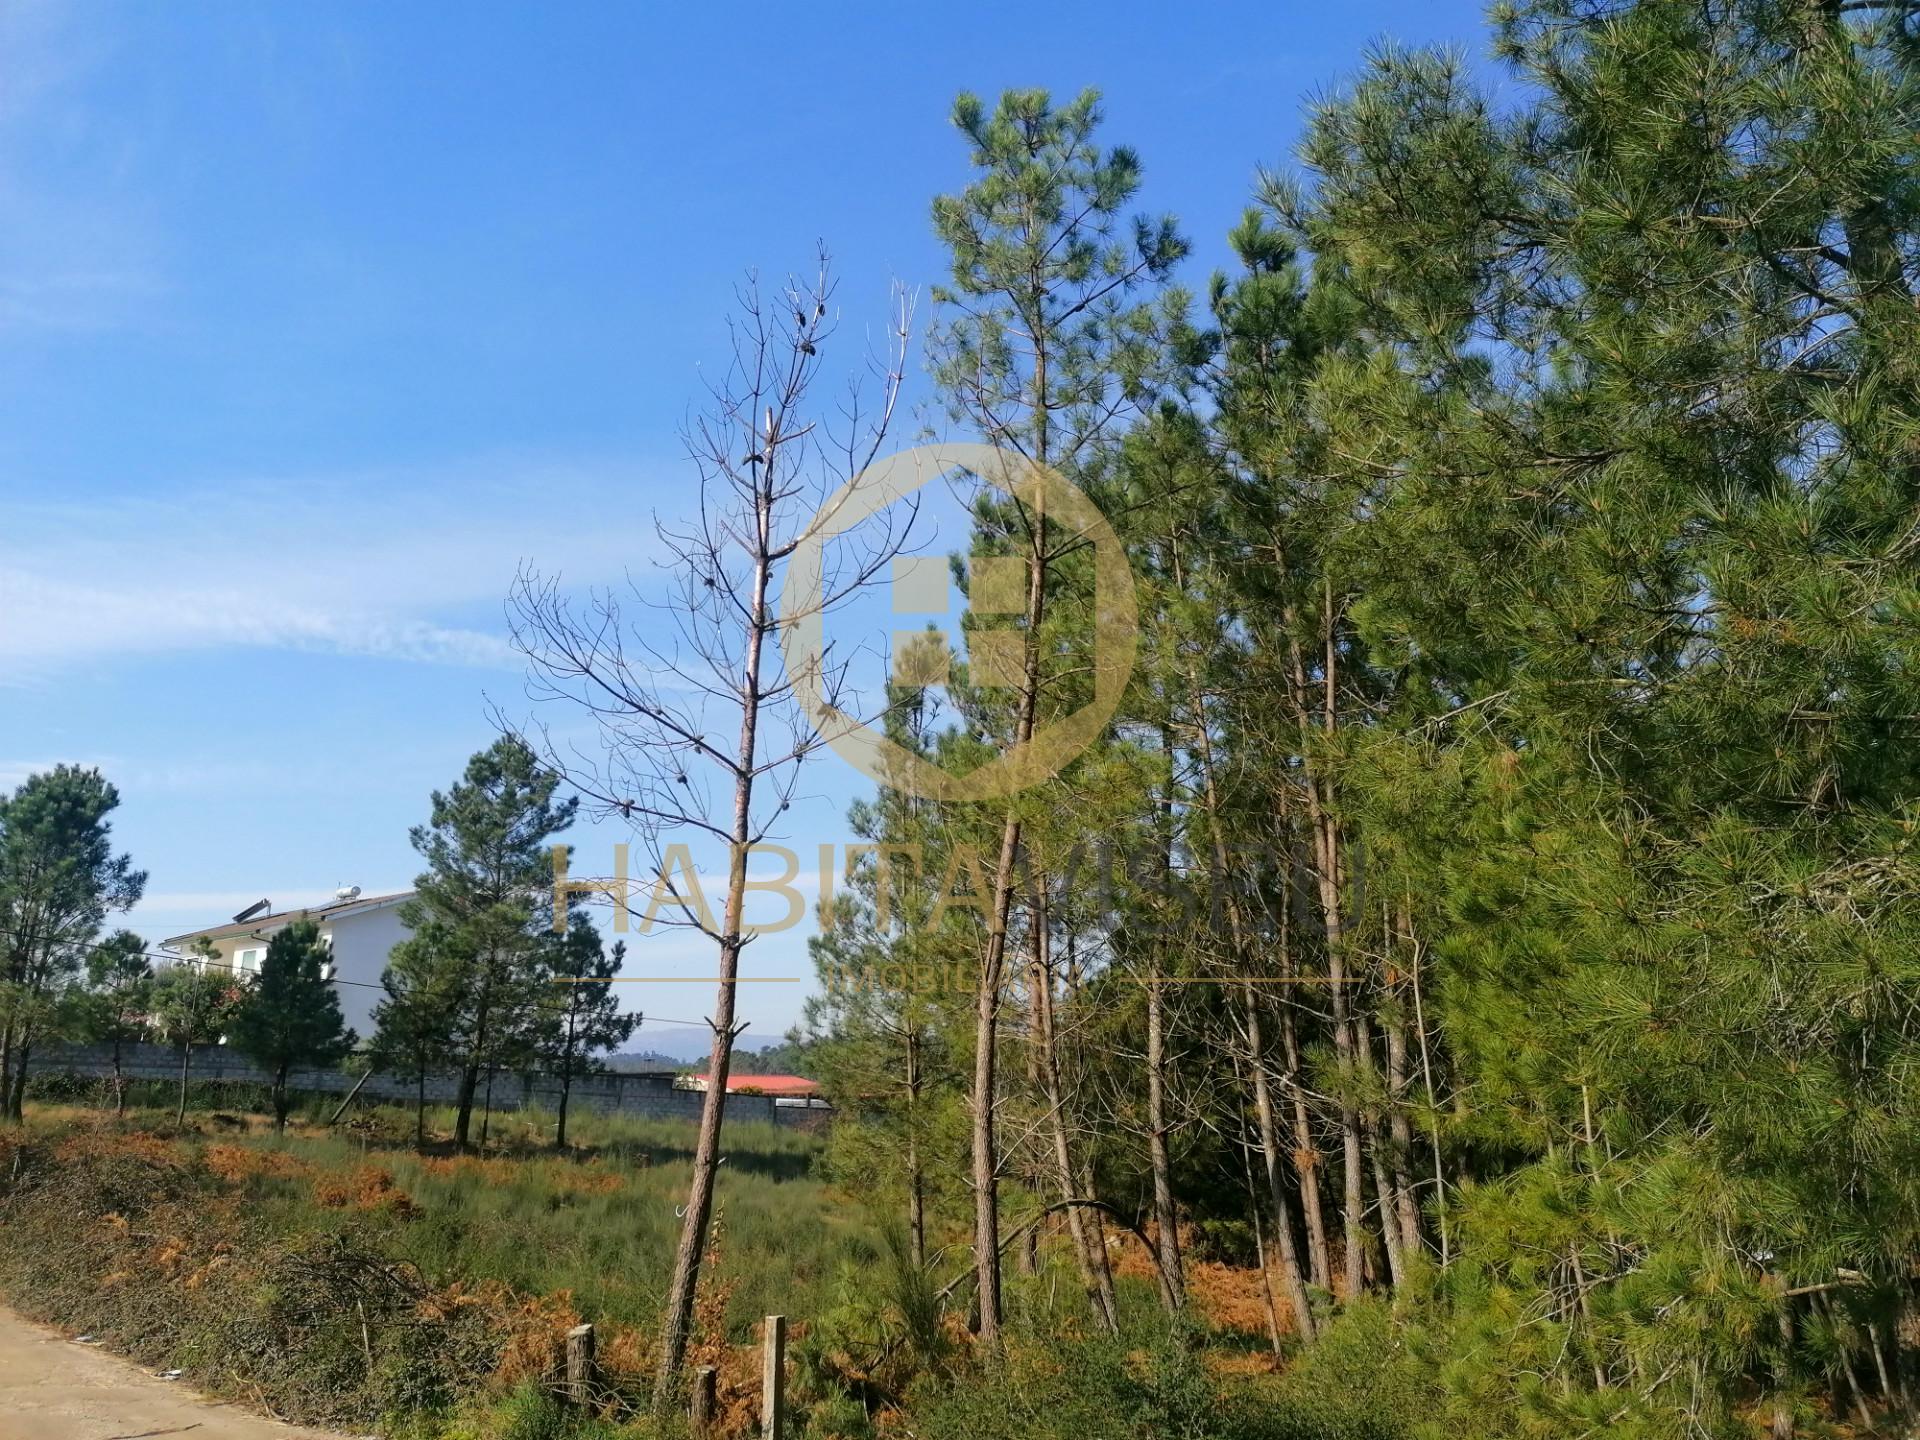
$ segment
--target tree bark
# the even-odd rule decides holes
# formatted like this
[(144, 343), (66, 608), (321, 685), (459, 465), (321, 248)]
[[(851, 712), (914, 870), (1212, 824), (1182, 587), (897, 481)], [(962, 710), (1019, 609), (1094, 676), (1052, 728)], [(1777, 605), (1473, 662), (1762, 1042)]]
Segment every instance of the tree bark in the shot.
[(1184, 1278), (1178, 1233), (1178, 1218), (1172, 1190), (1170, 1157), (1166, 1140), (1167, 1128), (1164, 992), (1156, 958), (1147, 989), (1148, 1144), (1157, 1236), (1159, 1277), (1162, 1302), (1170, 1312), (1178, 1312), (1185, 1303)]
[(8, 1118), (16, 1123), (24, 1120), (24, 1093), (27, 1081), (32, 1044), (31, 1026), (23, 1028), (15, 1057), (15, 1069), (5, 1099), (5, 1111)]
[[(1307, 1236), (1309, 1267), (1314, 1286), (1332, 1293), (1331, 1253), (1319, 1183), (1322, 1158), (1315, 1139), (1302, 1081), (1302, 1059), (1293, 1007), (1285, 1006), (1281, 1013), (1282, 1044), (1294, 1142), (1294, 1156)], [(1283, 977), (1291, 979), (1298, 973), (1289, 957), (1283, 957)]]
[(462, 1067), (456, 1099), (456, 1115), (454, 1141), (456, 1148), (462, 1151), (469, 1150), (470, 1126), (478, 1084), (479, 1066), (471, 1060)]
[(190, 1039), (183, 1044), (183, 1051), (176, 1116), (176, 1128), (183, 1127), (187, 1102), (188, 1084), (192, 1047)]
[(486, 1068), (486, 1083), (482, 1113), (480, 1146), (483, 1152), (489, 1140), (493, 1089), (497, 1067), (490, 1062)]
[[(1315, 886), (1326, 949), (1335, 1058), (1344, 1078), (1353, 1076), (1356, 1058), (1346, 987), (1346, 936), (1339, 830), (1324, 793), (1325, 782), (1316, 765), (1308, 763), (1303, 778), (1313, 850)], [(1364, 1162), (1361, 1117), (1344, 1082), (1338, 1116), (1342, 1143), (1344, 1264), (1347, 1298), (1356, 1297), (1364, 1286), (1366, 1243)], [(1337, 661), (1336, 627), (1329, 593), (1323, 606), (1321, 637), (1323, 651), (1319, 716), (1313, 717), (1307, 706), (1309, 682), (1293, 606), (1284, 610), (1294, 708), (1304, 726), (1315, 726), (1330, 737), (1336, 729)]]
[(1287, 1204), (1277, 1122), (1266, 1073), (1259, 1001), (1252, 982), (1243, 978), (1241, 990), (1245, 1009), (1245, 1026), (1263, 1166), (1272, 1214), (1272, 1226), (1280, 1252), (1283, 1282), (1295, 1319), (1295, 1326), (1303, 1339), (1313, 1340), (1317, 1328), (1297, 1255), (1290, 1208)]
[[(1030, 985), (1036, 1040), (1036, 1065), (1052, 1146), (1056, 1182), (1062, 1201), (1091, 1191), (1078, 1188), (1066, 1116), (1066, 1097), (1059, 1063), (1045, 908), (1037, 905), (1030, 926)], [(1091, 1309), (1108, 1333), (1117, 1333), (1117, 1314), (1106, 1269), (1094, 1247), (1082, 1208), (1068, 1207), (1067, 1218), (1077, 1268)]]
[(719, 970), (708, 1073), (686, 1207), (665, 1314), (655, 1396), (655, 1414), (664, 1415), (673, 1398), (673, 1384), (683, 1366), (712, 1207), (735, 1026), (735, 1006), (751, 826), (759, 708), (764, 697), (761, 672), (763, 643), (775, 622), (767, 600), (773, 563), (772, 519), (774, 458), (781, 439), (769, 410), (763, 441), (764, 463), (757, 468), (761, 483), (755, 494), (754, 563), (741, 685), (742, 712), (734, 770), (734, 794), (727, 894), (719, 941)]
[(926, 1260), (925, 1188), (919, 1149), (918, 1130), (920, 1121), (918, 1111), (921, 1088), (920, 1037), (917, 1029), (909, 1024), (905, 1033), (908, 1118), (906, 1142), (906, 1160), (908, 1187), (907, 1214), (911, 1258), (916, 1268), (924, 1268)]
[(1419, 1223), (1419, 1213), (1410, 1170), (1413, 1145), (1411, 1125), (1406, 1112), (1405, 1096), (1409, 1081), (1405, 1021), (1399, 1010), (1400, 979), (1397, 974), (1389, 978), (1396, 998), (1383, 1023), (1386, 1034), (1388, 1095), (1389, 1161), (1395, 1212), (1403, 1254), (1418, 1255), (1423, 1245)]

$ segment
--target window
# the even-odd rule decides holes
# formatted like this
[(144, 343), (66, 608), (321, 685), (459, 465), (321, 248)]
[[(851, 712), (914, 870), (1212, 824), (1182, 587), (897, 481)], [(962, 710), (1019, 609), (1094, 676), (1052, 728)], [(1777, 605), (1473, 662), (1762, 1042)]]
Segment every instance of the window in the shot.
[(238, 951), (235, 967), (240, 974), (257, 975), (261, 965), (262, 950), (257, 947)]

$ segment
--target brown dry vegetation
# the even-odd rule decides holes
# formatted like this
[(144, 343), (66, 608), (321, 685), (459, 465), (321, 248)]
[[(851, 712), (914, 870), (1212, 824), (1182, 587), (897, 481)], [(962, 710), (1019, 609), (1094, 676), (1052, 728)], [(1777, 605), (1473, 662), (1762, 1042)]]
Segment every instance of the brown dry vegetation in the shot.
[[(306, 1125), (282, 1140), (239, 1120), (178, 1133), (152, 1116), (122, 1125), (91, 1111), (44, 1109), (24, 1132), (0, 1132), (0, 1293), (28, 1315), (100, 1338), (154, 1367), (182, 1368), (207, 1387), (282, 1418), (436, 1440), (578, 1440), (660, 1434), (647, 1419), (656, 1319), (683, 1160), (671, 1131), (586, 1126), (589, 1149), (563, 1156), (527, 1143), (490, 1155), (414, 1154), (376, 1114), (347, 1136)], [(980, 1385), (961, 1299), (942, 1314), (930, 1350), (903, 1330), (895, 1279), (865, 1211), (810, 1176), (809, 1141), (772, 1133), (735, 1136), (696, 1311), (690, 1365), (715, 1367), (722, 1436), (754, 1434), (760, 1398), (758, 1317), (775, 1309), (791, 1317), (791, 1392), (810, 1438), (934, 1434), (905, 1418), (920, 1394), (970, 1393)], [(1191, 1274), (1194, 1319), (1215, 1337), (1202, 1361), (1216, 1375), (1268, 1369), (1259, 1274), (1197, 1259)], [(1015, 1339), (1016, 1358), (1036, 1386), (1078, 1383), (1056, 1344), (1089, 1338), (1066, 1304), (1050, 1245), (1046, 1272), (1023, 1283), (1041, 1342)], [(567, 1331), (587, 1319), (597, 1325), (600, 1368), (593, 1430), (539, 1398), (558, 1387)], [(1124, 1291), (1152, 1315), (1148, 1262), (1131, 1239), (1115, 1256)], [(1137, 1345), (1124, 1353), (1118, 1384), (1158, 1363)]]

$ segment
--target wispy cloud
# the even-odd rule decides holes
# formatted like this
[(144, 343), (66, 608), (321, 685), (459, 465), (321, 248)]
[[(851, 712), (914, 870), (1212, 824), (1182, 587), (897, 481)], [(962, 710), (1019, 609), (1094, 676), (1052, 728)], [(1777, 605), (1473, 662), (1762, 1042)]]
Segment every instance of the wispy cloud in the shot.
[(165, 290), (156, 233), (136, 181), (136, 155), (149, 138), (124, 129), (110, 132), (100, 127), (87, 90), (113, 52), (112, 26), (51, 0), (11, 0), (0, 8), (0, 70), (8, 79), (0, 91), (0, 207), (9, 219), (0, 236), (0, 330), (95, 331), (127, 322), (143, 303)]
[(581, 524), (581, 514), (608, 514), (636, 478), (619, 464), (481, 460), (455, 467), (182, 489), (168, 498), (97, 501), (0, 501), (0, 683), (32, 683), (71, 663), (115, 656), (148, 656), (242, 647), (321, 651), (406, 661), (491, 666), (514, 664), (497, 608), (522, 560), (561, 569), (578, 584), (618, 579), (629, 569), (645, 572), (653, 544), (650, 524)]

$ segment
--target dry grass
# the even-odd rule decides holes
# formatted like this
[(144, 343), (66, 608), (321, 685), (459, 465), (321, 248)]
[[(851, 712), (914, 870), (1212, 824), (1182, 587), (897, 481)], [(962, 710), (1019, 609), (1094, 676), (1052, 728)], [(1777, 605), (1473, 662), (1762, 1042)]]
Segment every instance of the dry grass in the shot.
[[(158, 1115), (118, 1124), (94, 1111), (39, 1110), (26, 1131), (0, 1135), (0, 1288), (24, 1311), (92, 1333), (154, 1365), (180, 1366), (211, 1387), (304, 1423), (369, 1426), (385, 1418), (491, 1405), (558, 1378), (567, 1329), (589, 1318), (599, 1327), (603, 1409), (610, 1417), (643, 1413), (654, 1357), (651, 1335), (665, 1288), (689, 1139), (672, 1128), (613, 1123), (579, 1127), (590, 1148), (563, 1156), (514, 1136), (520, 1154), (418, 1156), (390, 1139), (411, 1125), (370, 1126), (351, 1136), (299, 1126), (285, 1137), (215, 1122), (178, 1134)], [(751, 1409), (753, 1320), (771, 1309), (805, 1315), (839, 1262), (867, 1254), (863, 1219), (811, 1176), (811, 1140), (733, 1133), (695, 1338), (699, 1361), (718, 1365), (728, 1409)]]

